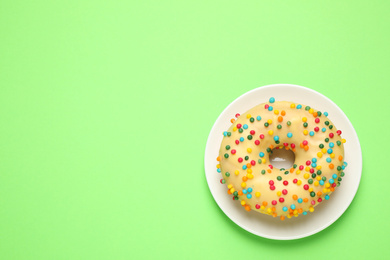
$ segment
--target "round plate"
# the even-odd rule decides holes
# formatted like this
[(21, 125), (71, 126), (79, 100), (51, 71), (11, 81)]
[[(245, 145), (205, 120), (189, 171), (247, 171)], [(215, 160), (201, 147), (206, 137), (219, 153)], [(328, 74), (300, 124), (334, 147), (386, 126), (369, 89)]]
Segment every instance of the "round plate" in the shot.
[[(219, 116), (212, 128), (207, 141), (205, 155), (205, 174), (211, 192), (218, 205), (231, 220), (244, 229), (259, 236), (271, 239), (288, 240), (302, 238), (316, 233), (328, 227), (342, 215), (351, 203), (357, 191), (361, 177), (362, 169), (362, 157), (360, 144), (357, 134), (348, 118), (336, 104), (320, 93), (301, 86), (286, 84), (276, 84), (262, 87), (249, 91), (232, 102)], [(315, 211), (305, 216), (303, 215), (282, 221), (278, 218), (273, 217), (253, 211), (247, 213), (237, 201), (233, 201), (226, 193), (226, 186), (220, 183), (221, 174), (216, 171), (217, 158), (224, 131), (231, 126), (230, 120), (237, 113), (243, 113), (258, 104), (268, 102), (270, 97), (274, 97), (278, 101), (290, 101), (310, 106), (318, 110), (329, 112), (328, 118), (342, 131), (342, 137), (348, 141), (344, 144), (345, 152), (345, 160), (348, 164), (345, 170), (345, 175), (341, 184), (332, 194), (329, 200), (315, 207)]]

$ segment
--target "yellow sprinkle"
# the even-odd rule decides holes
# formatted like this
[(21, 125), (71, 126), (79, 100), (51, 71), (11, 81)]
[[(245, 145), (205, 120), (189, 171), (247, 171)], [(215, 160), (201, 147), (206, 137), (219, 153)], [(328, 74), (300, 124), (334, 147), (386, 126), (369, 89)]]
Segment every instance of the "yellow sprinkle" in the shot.
[(237, 131), (237, 127), (233, 127), (233, 131)]
[(344, 143), (347, 141), (343, 138), (342, 140), (341, 138), (341, 142)]
[(247, 173), (251, 174), (253, 172), (251, 168), (249, 168), (248, 170), (247, 168)]
[(285, 146), (282, 145), (278, 147), (280, 148), (278, 149), (281, 149)]
[(260, 197), (261, 195), (261, 193), (260, 192), (256, 192), (255, 195), (256, 197)]
[(246, 203), (243, 199), (241, 202), (241, 205), (245, 205)]
[(304, 116), (302, 119), (303, 122), (306, 122), (307, 120), (306, 116), (305, 118)]
[(324, 148), (320, 151), (324, 154), (328, 153), (327, 152), (326, 148)]
[(248, 119), (252, 117), (251, 116), (250, 114), (246, 114), (248, 115), (246, 116)]
[(317, 170), (321, 170), (322, 166), (320, 165), (319, 164), (316, 168)]
[(306, 166), (305, 169), (305, 171), (309, 172), (311, 168), (308, 166)]
[(310, 212), (313, 212), (314, 211), (314, 207), (311, 206), (309, 209)]
[(267, 120), (268, 124), (272, 124), (272, 120), (270, 119)]
[(248, 179), (253, 179), (254, 176), (253, 175), (248, 173), (247, 175)]
[(330, 156), (330, 158), (333, 158), (331, 159), (335, 158), (335, 154), (333, 153), (331, 153)]
[(234, 170), (236, 171), (234, 172), (237, 177), (239, 175), (239, 171), (238, 170)]
[(310, 177), (310, 174), (306, 173), (305, 175), (304, 173), (304, 178), (307, 179)]
[(329, 188), (330, 186), (329, 182), (328, 184), (327, 182), (325, 185), (326, 188)]
[(298, 213), (298, 210), (294, 210), (293, 213), (295, 215), (299, 214)]
[(318, 186), (319, 184), (318, 180), (317, 182), (316, 180), (314, 183), (314, 186)]
[(231, 184), (230, 183), (227, 187), (229, 188), (227, 189), (230, 189), (234, 186)]
[(318, 152), (317, 155), (317, 157), (321, 158), (323, 156), (322, 152)]
[(304, 130), (303, 133), (305, 135), (309, 134), (308, 133), (308, 130)]
[(231, 188), (230, 191), (232, 193), (234, 193), (235, 189), (233, 188)]
[(318, 176), (317, 175), (316, 180), (320, 181), (322, 179), (320, 178), (322, 177)]
[(259, 208), (262, 210), (266, 209), (265, 208), (263, 205)]
[(323, 188), (323, 193), (327, 193), (327, 189), (325, 188)]
[(220, 168), (220, 164), (216, 164), (218, 165), (215, 167)]
[(302, 184), (302, 181), (300, 180), (298, 180), (297, 183), (298, 186)]
[(262, 162), (263, 164), (266, 163), (266, 159), (262, 158)]
[(327, 189), (328, 194), (330, 191), (330, 189)]
[(309, 111), (310, 114), (313, 114), (314, 110), (315, 109), (310, 108)]
[(279, 113), (279, 111), (278, 110), (274, 110), (274, 114), (278, 115)]
[(293, 217), (292, 216), (288, 214), (287, 217), (289, 218)]
[(241, 185), (242, 188), (245, 188), (246, 186), (246, 182), (242, 182)]
[(291, 108), (295, 108), (295, 104), (291, 104), (290, 107)]
[(282, 193), (279, 191), (277, 192), (277, 196), (281, 196)]
[(272, 209), (270, 208), (268, 208), (267, 211), (268, 213), (272, 213)]
[(273, 135), (273, 130), (269, 130), (268, 133), (269, 135)]
[(251, 148), (247, 148), (247, 152), (250, 153), (252, 152), (252, 149)]
[(302, 172), (299, 170), (297, 170), (296, 173), (298, 175)]
[(313, 188), (309, 188), (309, 190), (307, 191), (312, 192), (313, 190)]

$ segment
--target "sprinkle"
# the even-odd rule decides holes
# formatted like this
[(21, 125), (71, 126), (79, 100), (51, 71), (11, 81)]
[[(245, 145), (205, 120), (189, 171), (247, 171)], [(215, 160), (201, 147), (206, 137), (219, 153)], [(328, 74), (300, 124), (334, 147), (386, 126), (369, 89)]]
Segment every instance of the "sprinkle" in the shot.
[(265, 154), (262, 152), (260, 152), (259, 155), (260, 157), (264, 157)]
[(314, 132), (312, 131), (310, 131), (309, 134), (310, 136), (314, 136)]
[(296, 206), (293, 204), (291, 204), (290, 208), (293, 210), (295, 210)]
[(325, 200), (329, 200), (330, 196), (328, 195), (326, 195), (325, 198)]
[(287, 207), (283, 207), (282, 209), (285, 213), (286, 211), (287, 213), (288, 209)]
[(324, 132), (326, 131), (326, 128), (322, 128), (321, 131)]
[(302, 104), (301, 106), (300, 104), (296, 106), (297, 109), (301, 109), (302, 108)]
[(252, 196), (251, 194), (247, 194), (246, 196), (249, 200), (250, 198), (251, 200)]
[(258, 121), (262, 120), (261, 119), (261, 116), (257, 116), (256, 119)]
[(241, 136), (239, 140), (242, 142), (244, 141), (244, 138), (242, 137)]
[(302, 203), (303, 202), (302, 198), (299, 198), (298, 201), (298, 203)]
[(287, 132), (287, 137), (290, 138), (294, 135), (290, 132), (288, 134)]
[(326, 112), (322, 113), (326, 116), (328, 116), (328, 113)]
[(330, 154), (334, 151), (332, 149), (328, 149), (327, 152), (329, 154)]
[(274, 141), (278, 141), (279, 140), (279, 136), (274, 136)]
[(270, 105), (268, 108), (268, 111), (272, 111), (273, 109), (272, 105), (271, 107)]
[(270, 103), (274, 103), (275, 102), (275, 98), (273, 97), (272, 96), (269, 100)]

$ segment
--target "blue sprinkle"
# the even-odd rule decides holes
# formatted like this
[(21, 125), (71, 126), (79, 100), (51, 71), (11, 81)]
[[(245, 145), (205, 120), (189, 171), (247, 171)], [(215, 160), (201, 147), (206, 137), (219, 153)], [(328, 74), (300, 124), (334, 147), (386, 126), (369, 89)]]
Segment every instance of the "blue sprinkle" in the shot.
[(242, 137), (241, 136), (239, 140), (242, 142), (244, 141), (244, 138)]
[(247, 197), (249, 199), (253, 198), (252, 197), (252, 195), (251, 194), (247, 194), (246, 198)]
[(338, 178), (337, 177), (337, 174), (333, 174), (332, 177), (334, 179)]
[(324, 185), (324, 181), (322, 180), (320, 180), (319, 183), (322, 187)]
[(285, 213), (288, 209), (287, 207), (283, 207), (282, 209)]
[(334, 180), (333, 179), (329, 179), (329, 183), (332, 184), (334, 183)]
[(328, 196), (330, 195), (326, 195), (325, 198), (325, 200), (329, 200), (330, 197)]
[(332, 160), (331, 158), (327, 158), (326, 160), (329, 164)]
[(260, 157), (264, 157), (265, 154), (262, 152), (260, 152), (259, 155)]
[(328, 116), (328, 113), (326, 112), (322, 113), (326, 116)]
[(314, 131), (310, 131), (309, 134), (310, 136), (314, 136)]
[(246, 125), (245, 123), (243, 126), (244, 129), (247, 129), (248, 127), (247, 123)]
[(307, 215), (307, 212), (306, 211), (301, 214), (306, 215)]
[(221, 169), (219, 167), (217, 170), (218, 173), (221, 173)]
[(329, 154), (330, 154), (334, 151), (332, 149), (328, 149), (327, 152)]
[(324, 132), (326, 131), (326, 128), (322, 128), (321, 131)]
[(290, 132), (288, 134), (287, 132), (287, 137), (290, 138), (294, 135)]
[(330, 142), (329, 145), (330, 148), (333, 148), (334, 147), (334, 143), (332, 142)]
[(344, 164), (342, 167), (343, 171), (345, 168)]
[(272, 96), (269, 100), (270, 103), (274, 103), (275, 102), (275, 98), (273, 97)]
[(247, 194), (247, 191), (248, 190), (244, 189), (241, 191), (245, 194)]
[(247, 168), (246, 164), (245, 166), (244, 164), (242, 167), (243, 170), (246, 170)]
[(315, 163), (317, 162), (317, 159), (316, 158), (312, 158), (312, 162)]
[(249, 193), (253, 191), (253, 190), (250, 186), (247, 190)]
[(314, 168), (318, 165), (316, 163), (312, 163), (311, 166), (312, 167)]
[(301, 109), (302, 108), (302, 104), (301, 106), (300, 104), (296, 106), (297, 109)]
[(256, 120), (257, 118), (257, 121), (260, 121), (261, 120), (261, 116), (257, 116)]
[(268, 108), (269, 111), (272, 111), (273, 109), (272, 105), (271, 107), (270, 105)]
[(348, 163), (344, 161), (343, 165), (344, 164), (346, 167), (348, 164)]
[(274, 136), (274, 140), (277, 141), (279, 140), (279, 137), (278, 136)]
[(227, 135), (227, 131), (224, 131), (223, 134), (226, 138)]
[(296, 206), (293, 204), (289, 207), (293, 210), (295, 210)]
[(302, 203), (303, 202), (302, 198), (299, 198), (298, 201), (298, 203)]

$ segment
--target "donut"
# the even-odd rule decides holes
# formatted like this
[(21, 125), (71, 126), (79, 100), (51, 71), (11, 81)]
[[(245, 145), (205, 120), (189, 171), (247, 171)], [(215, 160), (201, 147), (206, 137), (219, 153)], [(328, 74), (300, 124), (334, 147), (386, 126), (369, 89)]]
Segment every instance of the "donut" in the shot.
[[(222, 175), (220, 182), (227, 186), (227, 193), (240, 203), (245, 210), (258, 212), (283, 219), (309, 214), (316, 206), (330, 199), (330, 194), (340, 185), (347, 164), (344, 160), (344, 144), (346, 140), (341, 137), (342, 132), (329, 120), (327, 112), (321, 112), (309, 106), (286, 101), (276, 101), (272, 96), (268, 102), (257, 105), (241, 115), (237, 113), (231, 121), (232, 125), (224, 132), (217, 160), (217, 172)], [(270, 156), (279, 151), (293, 153), (295, 159), (289, 168), (275, 168), (270, 161)]]

